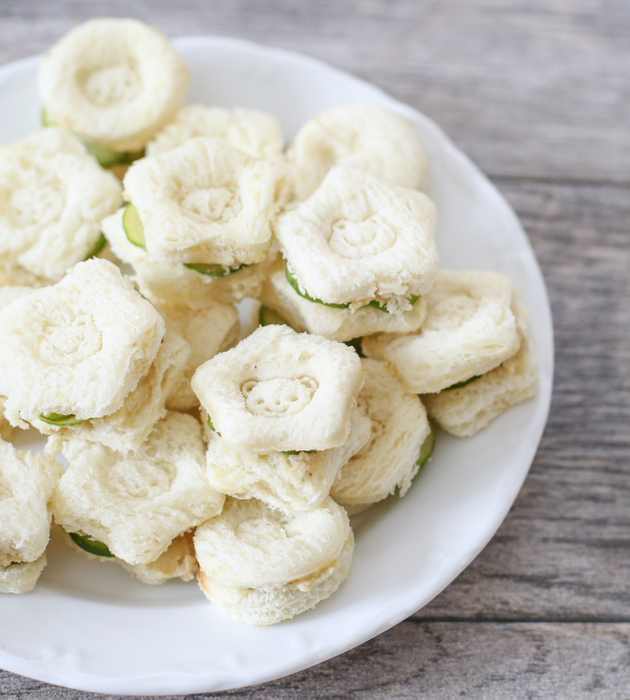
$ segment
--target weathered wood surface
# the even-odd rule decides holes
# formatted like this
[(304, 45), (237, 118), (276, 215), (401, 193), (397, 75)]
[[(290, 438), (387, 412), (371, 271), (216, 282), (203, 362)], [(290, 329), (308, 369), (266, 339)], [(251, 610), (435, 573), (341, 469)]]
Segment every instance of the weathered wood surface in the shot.
[[(556, 336), (556, 376), (551, 416), (535, 463), (515, 506), (494, 539), (472, 565), (431, 604), (389, 632), (340, 657), (286, 679), (221, 697), (291, 698), (295, 697), (508, 698), (626, 698), (630, 696), (630, 397), (630, 5), (621, 1), (548, 0), (459, 0), (448, 3), (382, 0), (331, 2), (233, 0), (222, 4), (188, 0), (129, 3), (118, 1), (98, 3), (98, 15), (132, 15), (161, 27), (171, 35), (208, 33), (240, 37), (309, 54), (369, 80), (434, 117), (495, 182), (521, 216), (543, 268), (552, 301)], [(18, 3), (0, 2), (0, 64), (42, 51), (78, 21), (95, 15), (95, 4), (87, 2), (24, 0)], [(0, 672), (0, 698), (97, 698)]]

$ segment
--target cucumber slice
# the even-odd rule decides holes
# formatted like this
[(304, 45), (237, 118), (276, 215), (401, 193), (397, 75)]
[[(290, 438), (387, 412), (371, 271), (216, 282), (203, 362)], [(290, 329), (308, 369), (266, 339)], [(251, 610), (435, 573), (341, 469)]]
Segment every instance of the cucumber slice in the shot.
[(276, 325), (290, 325), (287, 320), (274, 310), (262, 304), (259, 310), (259, 326)]
[[(289, 269), (287, 264), (286, 271), (286, 276), (287, 280), (294, 290), (302, 297), (312, 302), (321, 304), (329, 307), (336, 308), (346, 309), (350, 307), (350, 303), (340, 304), (328, 303), (316, 298), (311, 297), (309, 294), (300, 290), (299, 285), (296, 279)], [(387, 307), (376, 300), (371, 300), (368, 305), (385, 313), (389, 313)], [(411, 295), (408, 299), (412, 306), (413, 306), (420, 297), (420, 295)]]
[(418, 469), (419, 471), (428, 461), (432, 455), (435, 443), (435, 433), (430, 425), (430, 430), (429, 434), (421, 447), (419, 456), (417, 461)]
[(235, 268), (230, 268), (226, 266), (218, 264), (196, 263), (183, 263), (184, 266), (197, 272), (206, 275), (214, 277), (223, 277), (235, 273), (248, 266), (247, 264), (243, 264)]
[(209, 415), (208, 416), (207, 423), (211, 430), (220, 436), (220, 434), (215, 428), (213, 424)]
[(42, 108), (41, 115), (41, 119), (43, 127), (52, 127), (61, 126), (58, 122), (53, 119), (48, 113), (46, 109)]
[(311, 454), (316, 452), (316, 450), (291, 450), (289, 451), (282, 451), (283, 454), (290, 455), (297, 455), (302, 453)]
[(81, 532), (76, 533), (68, 533), (70, 537), (76, 545), (85, 551), (96, 556), (113, 558), (114, 556), (109, 549), (106, 544), (94, 539), (90, 536)]
[(344, 343), (355, 350), (360, 357), (364, 358), (365, 356), (362, 351), (362, 338), (358, 337), (344, 342)]
[(136, 208), (131, 202), (126, 205), (123, 215), (122, 223), (126, 235), (129, 241), (134, 245), (146, 251), (146, 242), (144, 228)]
[(483, 375), (476, 375), (466, 380), (464, 380), (444, 389), (445, 391), (464, 387), (476, 380), (480, 378)]
[(101, 232), (96, 242), (90, 251), (87, 255), (84, 260), (88, 260), (99, 255), (102, 250), (104, 249), (108, 242), (106, 238), (102, 232)]
[(84, 140), (84, 144), (88, 153), (95, 157), (99, 164), (104, 168), (108, 168), (117, 165), (122, 165), (129, 164), (138, 159), (144, 157), (145, 153), (144, 149), (136, 152), (122, 152), (114, 151), (103, 146)]
[(63, 415), (61, 414), (52, 413), (48, 415), (40, 414), (39, 419), (44, 422), (53, 425), (60, 427), (69, 427), (78, 425), (84, 423), (88, 419), (78, 419), (72, 414)]

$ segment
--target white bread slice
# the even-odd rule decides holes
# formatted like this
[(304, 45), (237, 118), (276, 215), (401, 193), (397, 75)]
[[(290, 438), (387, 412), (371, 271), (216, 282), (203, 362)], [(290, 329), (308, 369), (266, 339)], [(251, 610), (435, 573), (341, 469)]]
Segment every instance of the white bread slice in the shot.
[(228, 586), (217, 583), (200, 568), (198, 575), (198, 579), (201, 590), (217, 609), (232, 619), (246, 624), (263, 626), (274, 624), (291, 618), (314, 607), (320, 602), (330, 597), (347, 577), (350, 570), (354, 545), (354, 534), (350, 531), (345, 544), (336, 560), (307, 577), (290, 582), (281, 587), (263, 589)]
[(0, 287), (0, 312), (13, 301), (25, 296), (34, 291), (34, 288), (29, 286), (15, 285), (10, 285), (6, 286)]
[(284, 144), (282, 132), (279, 122), (273, 115), (261, 111), (238, 108), (231, 110), (199, 104), (185, 106), (179, 110), (174, 119), (161, 130), (147, 145), (147, 156), (151, 157), (163, 154), (183, 144), (192, 138), (201, 136), (224, 138), (234, 147), (254, 158), (272, 160), (281, 158)]
[(173, 579), (180, 579), (186, 582), (191, 581), (195, 578), (198, 568), (193, 542), (193, 535), (192, 531), (187, 531), (174, 539), (166, 550), (155, 561), (145, 564), (131, 565), (122, 560), (116, 560), (137, 579), (143, 583), (150, 585), (158, 585)]
[(516, 303), (517, 321), (521, 338), (521, 344), (517, 353), (497, 367), (464, 386), (428, 395), (422, 397), (430, 416), (439, 423), (442, 428), (459, 437), (470, 437), (486, 427), (497, 417), (513, 406), (537, 395), (539, 381), (537, 360), (527, 333), (527, 312), (521, 303)]
[(418, 460), (423, 443), (429, 437), (430, 429), (425, 410), (418, 396), (407, 391), (387, 364), (369, 359), (363, 359), (362, 364), (365, 374), (365, 383), (359, 398), (359, 405), (363, 404), (371, 421), (371, 439), (365, 447), (341, 468), (330, 494), (337, 502), (345, 506), (372, 503), (382, 500), (399, 489), (399, 496), (404, 496), (419, 468)]
[(158, 423), (146, 443), (133, 453), (122, 455), (104, 446), (79, 440), (68, 440), (64, 446), (64, 453), (70, 465), (54, 494), (52, 504), (55, 520), (68, 532), (81, 532), (107, 545), (112, 554), (132, 565), (153, 563), (182, 532), (203, 522), (221, 511), (224, 496), (211, 488), (205, 475), (204, 445), (200, 423), (189, 415), (170, 412), (167, 417)]
[(36, 276), (18, 267), (9, 266), (0, 264), (0, 287), (9, 286), (27, 286), (37, 288), (51, 284), (50, 280)]
[(20, 418), (35, 424), (41, 414), (74, 414), (77, 419), (98, 418), (115, 412), (147, 373), (158, 351), (164, 331), (164, 322), (152, 305), (141, 297), (116, 266), (105, 260), (93, 259), (73, 266), (61, 282), (53, 286), (42, 288), (9, 304), (0, 314), (0, 394), (7, 397), (5, 414), (13, 425), (22, 425)]
[(365, 104), (353, 104), (333, 107), (303, 125), (297, 134), (287, 154), (292, 166), (297, 198), (306, 200), (317, 188), (332, 166), (341, 165), (365, 170), (390, 184), (420, 190), (426, 182), (428, 171), (424, 148), (411, 123), (401, 116), (381, 107)]
[(227, 498), (221, 514), (200, 525), (195, 532), (194, 543), (200, 568), (217, 583), (230, 587), (267, 589), (280, 587), (292, 581), (309, 577), (332, 565), (339, 556), (350, 533), (350, 526), (346, 512), (329, 498), (316, 508), (307, 511), (293, 512), (271, 508), (257, 499), (241, 500)]
[(387, 184), (365, 171), (337, 166), (331, 169), (317, 191), (297, 208), (281, 215), (274, 224), (274, 233), (302, 292), (327, 303), (344, 304), (349, 302), (354, 310), (375, 300), (387, 304), (389, 313), (401, 313), (410, 309), (409, 297), (425, 294), (430, 289), (437, 270), (438, 257), (434, 239), (436, 220), (435, 206), (427, 196), (420, 192)]
[(166, 263), (215, 263), (233, 267), (260, 262), (265, 259), (271, 242), (270, 222), (281, 203), (278, 198), (284, 190), (283, 180), (287, 177), (286, 166), (252, 158), (229, 144), (225, 139), (198, 137), (163, 155), (136, 161), (124, 177), (124, 188), (129, 200), (135, 205), (144, 229), (147, 253), (155, 260)]
[(228, 303), (239, 301), (246, 297), (257, 297), (266, 273), (267, 261), (245, 267), (237, 272), (221, 277), (210, 276), (186, 267), (182, 263), (166, 264), (153, 259), (142, 249), (134, 245), (127, 239), (122, 222), (123, 208), (111, 216), (103, 220), (102, 229), (113, 251), (121, 260), (134, 268), (139, 289), (150, 300), (163, 303), (182, 304), (194, 309), (204, 308), (216, 300)]
[(122, 188), (115, 176), (102, 169), (77, 138), (64, 129), (50, 128), (0, 148), (0, 264), (22, 268), (33, 275), (55, 281), (60, 279), (68, 268), (85, 259), (100, 236), (100, 221), (119, 207), (122, 201)]
[(190, 73), (183, 59), (163, 33), (134, 19), (98, 18), (82, 23), (70, 31), (46, 53), (39, 72), (39, 88), (43, 103), (49, 117), (86, 139), (116, 151), (139, 151), (162, 126), (168, 122), (184, 102), (190, 81)]
[(34, 561), (30, 562), (15, 563), (7, 567), (0, 566), (0, 593), (21, 594), (30, 592), (34, 589), (41, 574), (47, 563), (47, 558), (45, 553)]
[(350, 435), (342, 446), (321, 451), (311, 452), (258, 454), (233, 450), (228, 447), (219, 435), (211, 430), (206, 421), (205, 431), (208, 444), (207, 457), (207, 473), (210, 484), (220, 492), (241, 499), (256, 498), (273, 507), (295, 511), (315, 508), (325, 500), (341, 467), (369, 441), (371, 436), (371, 422), (357, 407), (352, 411)]
[(45, 552), (50, 536), (51, 514), (49, 500), (63, 472), (63, 466), (53, 458), (15, 449), (11, 444), (0, 440), (0, 567), (7, 567), (14, 562), (33, 562)]
[(299, 331), (305, 331), (341, 342), (379, 332), (398, 333), (412, 332), (420, 328), (426, 315), (426, 305), (422, 297), (416, 301), (411, 310), (398, 314), (386, 313), (371, 306), (364, 306), (353, 312), (349, 309), (340, 309), (312, 302), (299, 295), (291, 286), (286, 278), (284, 261), (279, 261), (263, 284), (261, 295), (262, 302), (285, 317), (292, 327)]
[(58, 452), (66, 439), (77, 439), (100, 443), (122, 453), (140, 448), (150, 434), (158, 420), (162, 419), (167, 413), (166, 402), (181, 384), (190, 354), (190, 345), (173, 330), (167, 329), (157, 357), (134, 391), (128, 396), (120, 409), (110, 415), (68, 428), (57, 428), (36, 420), (35, 425), (44, 433), (56, 433), (59, 439), (51, 438), (47, 447), (49, 455)]
[(240, 332), (239, 311), (234, 305), (220, 302), (212, 302), (204, 309), (192, 309), (180, 304), (159, 304), (155, 306), (162, 315), (168, 328), (172, 328), (188, 342), (191, 348), (191, 354), (184, 373), (184, 378), (168, 398), (167, 407), (171, 410), (186, 411), (198, 406), (199, 402), (190, 385), (191, 379), (197, 367), (217, 354), (232, 347), (237, 343)]
[(192, 387), (216, 429), (229, 447), (265, 454), (270, 452), (320, 450), (341, 446), (346, 440), (350, 431), (351, 411), (363, 382), (363, 374), (357, 353), (346, 345), (317, 336), (297, 333), (287, 326), (271, 325), (256, 330), (234, 348), (218, 355), (198, 368), (192, 380)]
[(364, 339), (362, 344), (363, 352), (370, 358), (386, 360), (392, 364), (408, 390), (420, 394), (434, 393), (475, 376), (484, 374), (515, 354), (521, 344), (512, 307), (515, 287), (505, 274), (494, 272), (439, 270), (433, 287), (426, 297), (427, 316), (419, 331), (408, 335), (388, 334), (377, 334)]

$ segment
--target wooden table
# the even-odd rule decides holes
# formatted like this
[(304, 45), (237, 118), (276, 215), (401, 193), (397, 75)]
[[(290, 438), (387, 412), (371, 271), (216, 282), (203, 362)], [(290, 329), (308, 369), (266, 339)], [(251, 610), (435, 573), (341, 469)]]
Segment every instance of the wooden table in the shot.
[[(431, 604), (385, 634), (331, 661), (279, 681), (233, 693), (229, 697), (284, 698), (302, 697), (419, 698), (630, 698), (630, 468), (630, 28), (630, 4), (621, 2), (481, 0), (457, 0), (447, 3), (406, 0), (270, 0), (233, 0), (221, 3), (188, 0), (129, 3), (115, 0), (98, 3), (98, 15), (133, 15), (172, 34), (218, 34), (244, 38), (313, 55), (368, 80), (433, 117), (494, 181), (520, 215), (542, 266), (551, 297), (555, 323), (557, 366), (550, 419), (532, 470), (512, 510), (498, 533), (478, 559)], [(95, 3), (78, 0), (0, 2), (0, 64), (42, 51), (74, 25), (94, 15)], [(85, 698), (98, 696), (58, 688), (0, 671), (0, 698)]]

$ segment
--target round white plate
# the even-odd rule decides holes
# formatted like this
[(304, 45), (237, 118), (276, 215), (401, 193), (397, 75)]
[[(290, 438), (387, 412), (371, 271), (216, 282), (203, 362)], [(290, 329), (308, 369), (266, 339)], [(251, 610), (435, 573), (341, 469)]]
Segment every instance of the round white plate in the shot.
[[(377, 104), (402, 113), (414, 123), (429, 152), (431, 175), (428, 193), (438, 205), (437, 241), (441, 267), (499, 270), (508, 274), (521, 289), (528, 309), (541, 370), (539, 397), (509, 411), (473, 439), (459, 440), (440, 433), (434, 457), (403, 500), (389, 499), (355, 522), (356, 548), (351, 576), (333, 597), (296, 619), (268, 628), (254, 628), (232, 622), (216, 613), (194, 584), (173, 583), (154, 588), (136, 582), (118, 565), (89, 561), (54, 541), (49, 552), (49, 563), (35, 591), (23, 596), (0, 595), (0, 667), (44, 681), (84, 690), (116, 694), (160, 694), (191, 693), (236, 688), (281, 677), (329, 659), (385, 631), (430, 601), (468, 565), (495, 533), (517, 495), (538, 447), (550, 404), (553, 367), (553, 345), (551, 315), (543, 279), (526, 236), (512, 210), (494, 187), (430, 120), (368, 84), (308, 58), (227, 38), (181, 38), (175, 42), (190, 66), (193, 77), (190, 101), (221, 106), (259, 108), (277, 115), (289, 141), (301, 124), (334, 104), (360, 102)], [(40, 105), (36, 82), (38, 56), (0, 68), (0, 142), (9, 142), (39, 129)], [(27, 433), (22, 446), (33, 438)]]

